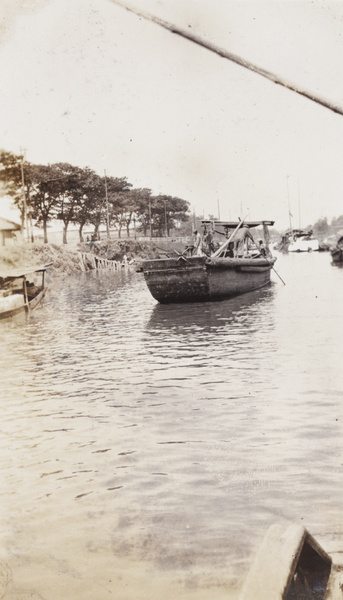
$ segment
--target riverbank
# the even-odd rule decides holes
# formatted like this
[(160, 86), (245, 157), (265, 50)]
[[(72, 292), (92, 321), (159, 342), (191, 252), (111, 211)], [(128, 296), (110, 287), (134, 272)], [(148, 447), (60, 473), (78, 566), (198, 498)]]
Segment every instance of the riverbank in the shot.
[(152, 241), (141, 242), (134, 240), (118, 240), (106, 242), (108, 241), (97, 242), (93, 244), (85, 243), (72, 245), (57, 244), (53, 243), (47, 244), (36, 244), (26, 243), (19, 245), (7, 246), (0, 248), (0, 268), (8, 269), (15, 268), (28, 267), (45, 264), (51, 264), (51, 272), (69, 274), (77, 271), (81, 271), (80, 253), (88, 253), (93, 254), (99, 257), (122, 262), (125, 256), (128, 261), (138, 265), (145, 259), (149, 259), (158, 258), (163, 250), (167, 251), (171, 246), (176, 249), (181, 248), (182, 244), (170, 241), (166, 242), (159, 242), (159, 247)]

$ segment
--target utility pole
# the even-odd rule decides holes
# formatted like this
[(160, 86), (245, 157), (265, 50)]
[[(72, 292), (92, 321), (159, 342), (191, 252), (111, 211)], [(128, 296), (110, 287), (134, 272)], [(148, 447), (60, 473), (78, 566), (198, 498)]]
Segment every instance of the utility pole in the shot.
[(287, 174), (286, 182), (287, 180), (287, 193), (288, 201), (289, 219), (290, 225), (291, 235), (293, 235), (292, 220), (292, 216), (290, 206), (289, 189), (288, 180), (289, 176)]
[(149, 196), (149, 217), (150, 233), (150, 241), (152, 238), (152, 224), (151, 207), (151, 199)]
[(167, 220), (166, 202), (166, 198), (164, 201), (165, 217), (165, 225), (166, 237), (168, 237)]
[(107, 183), (106, 170), (104, 170), (105, 180), (105, 187), (106, 205), (106, 211), (107, 217), (106, 224), (107, 236), (107, 240), (110, 240), (110, 235), (109, 216), (108, 195), (107, 190)]
[(300, 194), (300, 190), (299, 177), (298, 180), (298, 208), (299, 224), (299, 228), (301, 231), (301, 207)]
[(24, 231), (26, 235), (26, 241), (29, 241), (28, 223), (27, 212), (27, 202), (25, 188), (24, 170), (23, 163), (23, 152), (21, 148), (20, 150), (22, 154), (21, 157), (21, 170), (22, 186), (22, 190), (24, 209)]

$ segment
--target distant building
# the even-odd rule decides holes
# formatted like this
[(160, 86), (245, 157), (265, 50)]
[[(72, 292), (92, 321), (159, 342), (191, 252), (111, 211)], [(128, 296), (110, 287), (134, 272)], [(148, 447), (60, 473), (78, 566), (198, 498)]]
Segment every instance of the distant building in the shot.
[(23, 238), (22, 236), (21, 225), (9, 220), (0, 217), (0, 246), (14, 245), (14, 243), (21, 242)]

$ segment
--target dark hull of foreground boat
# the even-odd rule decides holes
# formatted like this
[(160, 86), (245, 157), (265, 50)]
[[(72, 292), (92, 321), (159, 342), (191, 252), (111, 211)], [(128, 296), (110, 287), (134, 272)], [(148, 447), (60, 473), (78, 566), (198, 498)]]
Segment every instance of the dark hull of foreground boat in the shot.
[(343, 263), (343, 249), (334, 249), (336, 250), (332, 250), (331, 253), (332, 261), (335, 263)]
[(200, 302), (230, 298), (262, 287), (270, 283), (270, 272), (276, 258), (266, 259), (262, 257), (253, 259), (229, 258), (209, 258), (204, 256), (200, 257), (175, 258), (148, 260), (143, 262), (143, 271), (146, 282), (153, 297), (160, 303)]

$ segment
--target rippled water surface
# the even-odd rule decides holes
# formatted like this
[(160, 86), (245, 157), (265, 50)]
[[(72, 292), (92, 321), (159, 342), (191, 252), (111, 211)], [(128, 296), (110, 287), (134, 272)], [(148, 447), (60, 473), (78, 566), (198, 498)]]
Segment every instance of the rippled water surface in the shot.
[(343, 429), (341, 352), (343, 335), (343, 269), (332, 266), (327, 252), (277, 257), (276, 269), (286, 283), (285, 287), (274, 272), (271, 287), (231, 300), (213, 303), (161, 306), (150, 296), (142, 275), (132, 271), (79, 274), (52, 279), (45, 301), (28, 317), (0, 323), (1, 427), (1, 500), (2, 516), (0, 586), (8, 599), (84, 599), (236, 598), (255, 551), (271, 523), (279, 522), (304, 524), (329, 553), (343, 536)]

